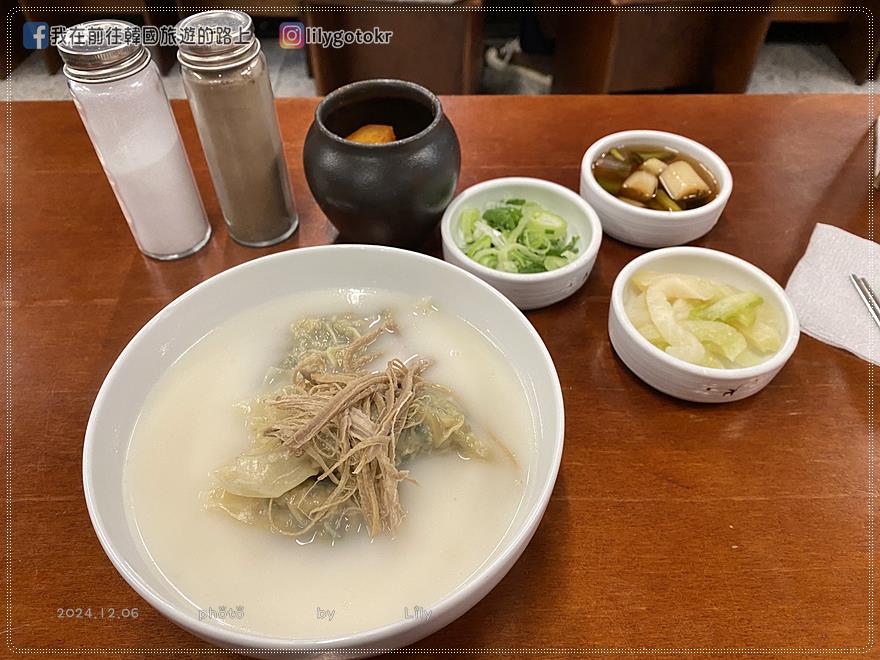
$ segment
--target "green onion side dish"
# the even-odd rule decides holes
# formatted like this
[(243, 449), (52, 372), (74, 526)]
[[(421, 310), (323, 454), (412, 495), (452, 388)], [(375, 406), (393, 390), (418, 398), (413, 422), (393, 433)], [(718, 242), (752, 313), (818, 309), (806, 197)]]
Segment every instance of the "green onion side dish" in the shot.
[(526, 274), (548, 272), (565, 266), (578, 255), (578, 235), (569, 236), (568, 223), (564, 218), (547, 210), (537, 203), (523, 199), (507, 199), (500, 202), (488, 204), (483, 209), (469, 208), (463, 210), (459, 218), (459, 228), (464, 242), (461, 248), (469, 258), (482, 265), (503, 272)]

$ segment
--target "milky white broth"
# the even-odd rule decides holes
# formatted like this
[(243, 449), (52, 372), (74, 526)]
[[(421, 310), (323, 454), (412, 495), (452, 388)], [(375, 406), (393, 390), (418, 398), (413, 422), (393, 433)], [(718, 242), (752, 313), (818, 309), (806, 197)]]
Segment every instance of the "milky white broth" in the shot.
[[(244, 312), (221, 325), (190, 348), (162, 378), (147, 399), (133, 433), (124, 473), (126, 503), (130, 521), (156, 571), (193, 607), (193, 612), (242, 607), (244, 618), (213, 619), (214, 623), (274, 636), (310, 639), (348, 634), (418, 616), (430, 616), (430, 608), (470, 578), (493, 554), (519, 508), (535, 445), (534, 426), (522, 384), (503, 354), (480, 332), (459, 318), (438, 310), (425, 314), (424, 301), (395, 294), (359, 290), (326, 292), (291, 297)], [(425, 377), (453, 388), (475, 431), (483, 438), (490, 432), (509, 449), (516, 463), (496, 448), (491, 461), (463, 460), (454, 453), (419, 456), (405, 465), (419, 484), (401, 483), (400, 494), (407, 515), (394, 540), (384, 534), (372, 542), (364, 532), (331, 545), (320, 540), (307, 544), (240, 523), (219, 510), (204, 510), (199, 494), (210, 487), (209, 473), (248, 447), (243, 415), (234, 405), (264, 392), (266, 370), (280, 362), (288, 348), (290, 322), (305, 316), (352, 312), (365, 316), (385, 309), (392, 311), (400, 332), (381, 343), (386, 358), (419, 355), (435, 360)]]

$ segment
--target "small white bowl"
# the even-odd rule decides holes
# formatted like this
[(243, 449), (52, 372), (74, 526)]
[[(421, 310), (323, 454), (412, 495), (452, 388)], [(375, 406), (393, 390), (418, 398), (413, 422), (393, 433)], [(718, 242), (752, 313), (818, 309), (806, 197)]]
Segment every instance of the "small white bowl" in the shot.
[[(291, 250), (252, 260), (208, 279), (170, 303), (139, 331), (116, 360), (98, 393), (86, 428), (82, 467), (85, 499), (96, 535), (112, 563), (129, 585), (158, 611), (189, 632), (216, 645), (255, 657), (274, 658), (286, 654), (298, 657), (333, 658), (362, 657), (409, 645), (449, 624), (483, 598), (506, 574), (531, 540), (546, 509), (560, 465), (564, 433), (564, 410), (560, 383), (550, 355), (534, 327), (506, 298), (477, 278), (438, 259), (408, 251), (378, 246), (337, 245)], [(138, 532), (129, 523), (123, 486), (123, 474), (132, 431), (150, 390), (191, 345), (228, 319), (248, 309), (295, 293), (349, 288), (390, 290), (411, 296), (430, 296), (440, 307), (488, 333), (520, 376), (538, 436), (521, 505), (505, 534), (480, 567), (437, 603), (430, 603), (431, 618), (389, 621), (387, 625), (355, 633), (315, 639), (270, 636), (236, 629), (198, 616), (197, 606), (172, 587), (152, 563)]]
[[(613, 285), (609, 315), (609, 335), (614, 350), (627, 367), (646, 383), (666, 394), (689, 401), (712, 403), (736, 401), (755, 394), (771, 381), (790, 358), (798, 343), (800, 331), (794, 308), (784, 291), (771, 277), (750, 263), (724, 252), (696, 247), (672, 247), (646, 253), (628, 263), (620, 272)], [(624, 306), (631, 292), (629, 281), (640, 270), (691, 274), (756, 292), (768, 303), (780, 309), (785, 320), (784, 339), (780, 350), (763, 363), (747, 368), (721, 369), (701, 367), (670, 356), (646, 340), (629, 321)]]
[[(721, 158), (705, 146), (691, 139), (672, 133), (648, 130), (631, 130), (611, 134), (593, 143), (584, 154), (581, 166), (580, 194), (598, 212), (604, 232), (625, 243), (648, 248), (682, 245), (703, 236), (715, 226), (731, 195), (733, 182), (730, 170)], [(599, 186), (592, 171), (592, 164), (609, 149), (622, 145), (641, 145), (674, 148), (701, 162), (715, 177), (719, 186), (718, 196), (702, 207), (673, 213), (651, 209), (643, 209), (621, 201)]]
[[(582, 198), (564, 186), (541, 179), (521, 177), (510, 177), (490, 180), (471, 186), (458, 195), (447, 208), (441, 220), (441, 230), (444, 259), (477, 276), (502, 293), (520, 309), (526, 310), (544, 307), (570, 296), (584, 284), (595, 262), (601, 241), (602, 229), (598, 215)], [(468, 257), (460, 247), (463, 242), (458, 225), (460, 213), (466, 208), (480, 208), (486, 204), (510, 198), (520, 198), (536, 202), (548, 210), (565, 218), (569, 225), (569, 233), (580, 236), (577, 257), (564, 267), (549, 272), (528, 274), (506, 273), (480, 265)]]

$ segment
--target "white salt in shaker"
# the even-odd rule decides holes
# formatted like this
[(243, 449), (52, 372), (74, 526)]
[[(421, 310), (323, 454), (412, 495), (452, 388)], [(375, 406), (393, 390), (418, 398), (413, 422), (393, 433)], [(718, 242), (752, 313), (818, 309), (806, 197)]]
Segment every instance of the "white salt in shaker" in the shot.
[(198, 251), (210, 238), (211, 230), (158, 70), (146, 48), (134, 39), (136, 26), (120, 20), (100, 20), (79, 24), (68, 30), (58, 48), (65, 63), (64, 70), (73, 99), (139, 249), (147, 256), (162, 260), (178, 259)]

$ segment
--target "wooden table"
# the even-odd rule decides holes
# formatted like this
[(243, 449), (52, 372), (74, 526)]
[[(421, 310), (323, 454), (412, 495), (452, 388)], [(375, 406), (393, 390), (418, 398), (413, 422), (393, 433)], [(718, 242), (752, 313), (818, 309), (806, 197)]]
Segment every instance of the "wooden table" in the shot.
[[(871, 375), (864, 361), (804, 336), (789, 364), (763, 393), (739, 403), (711, 407), (679, 402), (653, 391), (627, 371), (608, 344), (606, 325), (611, 283), (622, 266), (642, 251), (605, 238), (594, 272), (584, 288), (566, 302), (529, 314), (556, 361), (566, 400), (567, 430), (562, 469), (546, 515), (531, 545), (501, 584), (470, 613), (419, 645), (424, 648), (562, 649), (697, 649), (719, 655), (728, 649), (866, 649), (873, 645), (872, 446)], [(316, 101), (287, 99), (278, 105), (302, 225), (293, 239), (273, 249), (245, 249), (228, 240), (186, 104), (174, 106), (216, 233), (206, 250), (177, 263), (156, 263), (139, 255), (71, 103), (13, 103), (11, 259), (11, 434), (11, 588), (5, 601), (4, 643), (19, 649), (160, 649), (207, 648), (160, 616), (125, 584), (104, 555), (90, 526), (81, 488), (81, 449), (86, 420), (98, 387), (119, 352), (140, 326), (172, 299), (216, 272), (267, 253), (333, 241), (335, 234), (307, 191), (299, 153)], [(627, 128), (659, 128), (684, 133), (715, 148), (732, 169), (736, 188), (719, 226), (697, 244), (728, 251), (751, 261), (784, 284), (802, 254), (815, 222), (829, 222), (866, 237), (869, 228), (868, 99), (861, 96), (448, 98), (443, 101), (462, 141), (462, 187), (504, 174), (543, 177), (577, 189), (580, 158), (588, 144), (604, 134)], [(57, 607), (139, 607), (137, 620), (58, 620)]]

